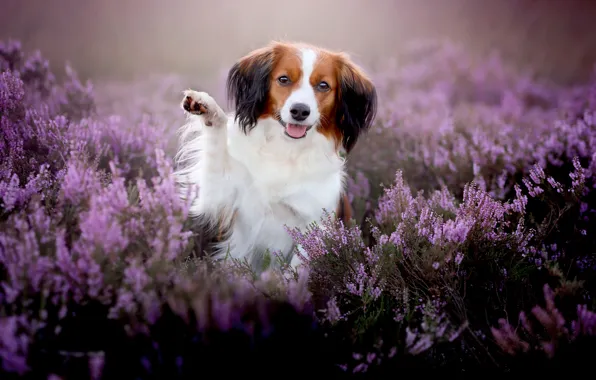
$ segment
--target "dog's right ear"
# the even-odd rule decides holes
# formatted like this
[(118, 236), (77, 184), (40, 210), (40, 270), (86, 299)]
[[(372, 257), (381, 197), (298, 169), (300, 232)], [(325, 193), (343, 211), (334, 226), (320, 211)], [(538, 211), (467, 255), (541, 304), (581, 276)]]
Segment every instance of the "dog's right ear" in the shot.
[(273, 67), (274, 50), (272, 45), (252, 52), (235, 63), (229, 71), (226, 84), (228, 100), (234, 103), (235, 113), (235, 121), (237, 121), (245, 134), (256, 126), (258, 118), (261, 116), (265, 109), (270, 86), (270, 77)]

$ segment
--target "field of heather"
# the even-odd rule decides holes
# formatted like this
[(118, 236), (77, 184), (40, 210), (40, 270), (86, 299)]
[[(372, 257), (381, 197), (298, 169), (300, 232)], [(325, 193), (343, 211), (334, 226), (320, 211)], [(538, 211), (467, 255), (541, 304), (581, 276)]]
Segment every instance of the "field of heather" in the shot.
[(289, 231), (308, 253), (308, 267), (296, 273), (285, 267), (254, 273), (243, 262), (214, 262), (200, 253), (200, 234), (186, 218), (188, 205), (179, 200), (172, 174), (177, 142), (176, 128), (185, 120), (179, 105), (182, 91), (194, 83), (176, 75), (147, 77), (133, 82), (83, 83), (70, 66), (63, 81), (54, 73), (64, 62), (48, 62), (40, 53), (25, 54), (17, 40), (0, 43), (0, 378), (107, 379), (189, 379), (215, 372), (219, 375), (272, 373), (345, 377), (398, 376), (404, 368), (464, 371), (487, 368), (497, 373), (558, 369), (591, 370), (596, 328), (596, 78), (565, 87), (517, 70), (495, 54), (477, 58), (457, 44), (434, 41), (414, 43), (394, 60), (380, 63), (371, 73), (379, 92), (380, 106), (375, 125), (349, 157), (349, 195), (356, 211), (352, 225), (342, 225), (330, 217), (304, 231)]

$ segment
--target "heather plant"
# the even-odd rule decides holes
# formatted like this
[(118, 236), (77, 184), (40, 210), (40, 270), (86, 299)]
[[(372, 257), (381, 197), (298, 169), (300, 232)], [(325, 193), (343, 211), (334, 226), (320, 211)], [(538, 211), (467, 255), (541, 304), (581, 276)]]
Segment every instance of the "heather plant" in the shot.
[[(593, 286), (593, 279), (575, 266), (581, 255), (545, 246), (547, 241), (561, 241), (561, 235), (553, 232), (561, 218), (567, 218), (570, 209), (558, 209), (556, 195), (566, 195), (568, 202), (578, 206), (585, 199), (585, 170), (576, 158), (568, 187), (554, 181), (536, 166), (532, 170), (531, 179), (524, 179), (527, 189), (515, 186), (516, 198), (506, 202), (498, 201), (475, 183), (466, 184), (461, 202), (445, 189), (436, 191), (427, 196), (420, 192), (414, 194), (399, 170), (393, 185), (385, 190), (376, 211), (371, 242), (366, 242), (359, 226), (346, 226), (330, 217), (320, 225), (313, 225), (306, 232), (295, 230), (289, 231), (307, 253), (306, 258), (311, 266), (311, 285), (323, 319), (335, 330), (341, 332), (341, 338), (364, 351), (356, 352), (347, 370), (360, 372), (380, 363), (382, 357), (390, 358), (400, 366), (408, 366), (419, 359), (432, 366), (461, 365), (474, 356), (476, 363), (465, 363), (469, 366), (490, 364), (492, 347), (486, 340), (500, 315), (518, 315), (526, 304), (536, 302), (539, 297), (537, 284), (567, 282), (570, 277), (576, 286), (567, 286), (567, 298), (578, 301), (587, 295)], [(528, 215), (528, 198), (545, 203), (553, 212), (536, 221), (536, 215)], [(462, 341), (459, 349), (449, 346), (442, 348), (442, 342)], [(534, 198), (549, 192), (551, 197)], [(585, 306), (578, 306), (582, 312), (587, 313)]]
[(27, 89), (25, 93), (29, 107), (38, 108), (42, 112), (51, 115), (67, 115), (71, 118), (80, 118), (88, 115), (95, 110), (92, 86), (90, 82), (82, 83), (74, 69), (69, 65), (65, 65), (65, 80), (60, 84), (51, 69), (48, 61), (44, 59), (40, 52), (36, 51), (28, 55), (23, 52), (20, 42), (9, 39), (9, 41), (0, 43), (0, 69), (4, 72), (10, 72), (21, 79)]
[[(505, 353), (514, 357), (519, 354), (525, 362), (532, 361), (536, 364), (556, 369), (562, 362), (568, 365), (581, 365), (583, 361), (589, 360), (593, 346), (596, 341), (596, 314), (588, 310), (586, 304), (578, 304), (572, 316), (566, 316), (556, 307), (555, 296), (565, 293), (570, 284), (563, 284), (554, 291), (546, 284), (544, 288), (544, 306), (535, 305), (531, 310), (531, 316), (521, 310), (516, 327), (504, 318), (499, 320), (499, 327), (491, 330), (496, 342)], [(568, 350), (571, 345), (574, 350)], [(560, 354), (561, 347), (564, 352)], [(521, 364), (513, 362), (518, 366)]]
[[(379, 90), (380, 108), (376, 125), (348, 157), (348, 195), (357, 213), (350, 223), (337, 222), (331, 212), (305, 230), (288, 229), (307, 265), (295, 272), (274, 251), (267, 256), (262, 273), (237, 260), (213, 261), (203, 249), (202, 234), (187, 217), (187, 203), (180, 199), (171, 174), (177, 127), (184, 119), (178, 104), (181, 91), (194, 82), (175, 75), (149, 77), (133, 83), (83, 83), (68, 65), (62, 82), (39, 53), (25, 54), (17, 41), (0, 44), (0, 360), (3, 376), (82, 378), (194, 378), (213, 370), (226, 374), (284, 371), (307, 374), (383, 376), (405, 367), (455, 369), (491, 368), (508, 371), (536, 366), (585, 366), (594, 334), (595, 254), (596, 82), (564, 87), (506, 65), (498, 56), (474, 57), (453, 43), (422, 43), (372, 71)], [(220, 367), (221, 357), (236, 365)]]
[[(460, 45), (450, 42), (424, 42), (414, 43), (394, 60), (379, 64), (373, 76), (381, 99), (376, 127), (356, 150), (350, 159), (352, 173), (361, 172), (371, 181), (371, 196), (368, 200), (374, 202), (382, 192), (379, 184), (390, 184), (396, 168), (402, 169), (406, 180), (416, 189), (429, 191), (446, 187), (460, 199), (466, 183), (474, 181), (492, 195), (502, 200), (515, 196), (514, 186), (535, 163), (553, 172), (577, 156), (582, 160), (589, 159), (595, 150), (593, 109), (596, 105), (594, 82), (568, 87), (564, 87), (534, 76), (529, 69), (524, 71), (508, 66), (497, 52), (488, 57), (474, 57)], [(570, 167), (565, 167), (558, 171), (559, 177), (565, 177)]]

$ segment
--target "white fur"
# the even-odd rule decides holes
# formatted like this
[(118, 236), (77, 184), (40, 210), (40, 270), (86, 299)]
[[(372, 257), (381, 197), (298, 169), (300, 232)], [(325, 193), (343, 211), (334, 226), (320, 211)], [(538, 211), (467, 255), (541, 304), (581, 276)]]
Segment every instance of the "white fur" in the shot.
[[(191, 208), (191, 216), (203, 216), (214, 225), (221, 218), (230, 218), (233, 211), (237, 210), (228, 239), (217, 246), (217, 254), (242, 259), (246, 258), (256, 267), (260, 264), (262, 251), (281, 251), (287, 258), (294, 253), (293, 241), (284, 229), (284, 225), (304, 229), (308, 224), (319, 221), (323, 214), (323, 210), (334, 211), (339, 202), (344, 183), (344, 160), (336, 153), (335, 144), (313, 128), (308, 132), (305, 138), (295, 140), (285, 135), (283, 127), (274, 119), (262, 119), (246, 136), (234, 121), (234, 114), (226, 115), (208, 94), (189, 90), (185, 93), (207, 106), (211, 113), (198, 116), (190, 114), (188, 123), (182, 128), (186, 138), (198, 131), (196, 136), (187, 140), (181, 145), (178, 158), (186, 166), (177, 172), (180, 182), (199, 186), (198, 195)], [(304, 80), (300, 88), (289, 97), (281, 117), (287, 122), (289, 103), (296, 101), (305, 102), (311, 106), (311, 114), (308, 119), (316, 127), (319, 116), (313, 90), (308, 81), (316, 56), (312, 50), (302, 51)], [(295, 255), (291, 259), (291, 265), (295, 267), (301, 263), (299, 256)], [(206, 126), (206, 121), (212, 122), (213, 126)]]

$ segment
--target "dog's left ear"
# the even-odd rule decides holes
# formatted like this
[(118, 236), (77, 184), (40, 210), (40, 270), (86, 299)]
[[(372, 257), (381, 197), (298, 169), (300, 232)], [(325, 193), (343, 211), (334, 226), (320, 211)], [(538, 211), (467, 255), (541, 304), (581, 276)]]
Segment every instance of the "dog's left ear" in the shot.
[(234, 103), (235, 113), (235, 121), (238, 121), (241, 128), (246, 133), (254, 128), (260, 115), (264, 112), (266, 105), (270, 84), (269, 78), (273, 67), (273, 48), (270, 46), (256, 50), (236, 62), (229, 71), (226, 84), (228, 100)]
[(346, 153), (350, 152), (361, 134), (370, 128), (376, 115), (377, 105), (377, 94), (375, 86), (359, 67), (354, 64), (347, 56), (342, 56), (339, 74), (339, 87), (338, 98), (339, 104), (337, 110), (337, 123), (343, 135), (342, 143)]

